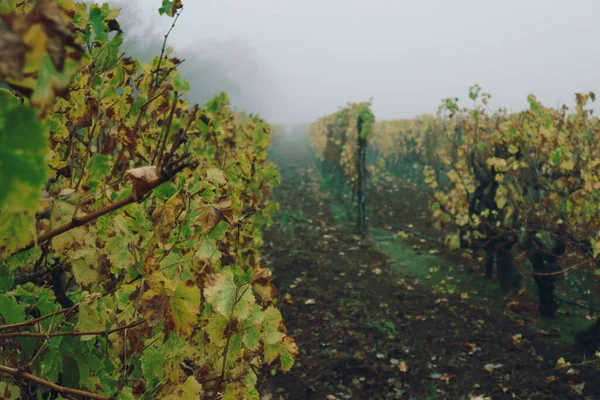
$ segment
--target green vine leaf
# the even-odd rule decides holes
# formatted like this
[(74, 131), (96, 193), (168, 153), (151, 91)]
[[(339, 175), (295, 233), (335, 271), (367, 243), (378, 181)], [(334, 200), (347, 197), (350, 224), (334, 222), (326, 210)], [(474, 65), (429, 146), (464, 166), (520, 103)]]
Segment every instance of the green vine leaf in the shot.
[(3, 400), (16, 400), (20, 398), (21, 392), (20, 388), (16, 386), (6, 382), (1, 382), (0, 380), (0, 396), (1, 394)]
[(204, 293), (207, 301), (210, 304), (220, 313), (227, 318), (232, 317), (238, 320), (244, 320), (250, 315), (255, 299), (251, 292), (248, 288), (239, 288), (235, 285), (233, 271), (228, 268), (218, 274), (214, 275), (205, 287)]

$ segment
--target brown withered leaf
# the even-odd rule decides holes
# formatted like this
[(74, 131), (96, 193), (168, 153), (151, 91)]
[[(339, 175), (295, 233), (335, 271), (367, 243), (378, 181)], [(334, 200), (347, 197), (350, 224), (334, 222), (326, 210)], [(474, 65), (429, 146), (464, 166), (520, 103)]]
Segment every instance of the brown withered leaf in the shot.
[(22, 73), (25, 63), (26, 54), (29, 49), (17, 34), (8, 30), (8, 29), (4, 23), (0, 21), (0, 80), (4, 81), (7, 77), (15, 80), (19, 80), (23, 78)]
[(84, 50), (78, 42), (78, 38), (75, 31), (68, 13), (53, 0), (38, 0), (29, 14), (22, 16), (18, 16), (7, 17), (12, 30), (21, 35), (25, 35), (33, 25), (38, 24), (42, 25), (46, 34), (46, 51), (51, 58), (57, 71), (62, 71), (67, 54), (67, 46), (75, 50), (71, 55), (75, 60), (79, 60), (83, 56)]
[(174, 15), (179, 9), (183, 8), (183, 5), (182, 0), (175, 0), (173, 3), (171, 13)]
[(211, 206), (207, 206), (206, 208), (198, 218), (197, 221), (202, 227), (203, 233), (209, 233), (215, 228), (222, 218), (222, 214), (215, 208)]
[(137, 201), (141, 201), (146, 193), (160, 181), (160, 174), (155, 166), (145, 166), (127, 170), (126, 173), (132, 182), (133, 184), (132, 196)]
[(177, 217), (182, 205), (182, 200), (180, 196), (174, 195), (163, 204), (160, 204), (154, 211), (151, 217), (154, 224), (154, 230), (162, 244), (168, 243), (169, 237), (172, 230), (174, 228)]
[(129, 151), (135, 152), (136, 147), (138, 139), (137, 135), (134, 134), (133, 130), (121, 122), (118, 127), (118, 137), (121, 142), (126, 146)]
[(215, 206), (215, 207), (218, 211), (222, 213), (224, 219), (231, 225), (233, 225), (233, 219), (232, 202), (231, 198), (225, 197), (224, 197), (219, 200)]
[(266, 268), (258, 267), (253, 270), (252, 277), (252, 284), (253, 288), (263, 301), (268, 302), (272, 301), (276, 297), (277, 292), (274, 286), (271, 281), (271, 271)]
[(203, 227), (203, 233), (209, 233), (217, 226), (220, 221), (225, 220), (231, 225), (233, 225), (232, 220), (232, 202), (230, 198), (222, 197), (216, 204), (207, 206), (203, 213), (198, 217), (197, 222)]
[(169, 299), (166, 293), (157, 293), (152, 290), (147, 290), (138, 301), (136, 309), (146, 320), (148, 325), (152, 327), (165, 320), (165, 317), (169, 309)]
[[(0, 79), (6, 82), (26, 96), (32, 96), (32, 105), (45, 107), (51, 104), (53, 98), (64, 93), (70, 84), (71, 78), (77, 71), (84, 52), (68, 12), (52, 0), (37, 0), (29, 13), (25, 15), (13, 14), (0, 16)], [(51, 79), (38, 80), (38, 75), (51, 72), (44, 65), (43, 59), (47, 54), (58, 74)]]
[(133, 58), (129, 57), (124, 57), (121, 64), (124, 72), (127, 74), (131, 75), (135, 75), (137, 69), (135, 60)]

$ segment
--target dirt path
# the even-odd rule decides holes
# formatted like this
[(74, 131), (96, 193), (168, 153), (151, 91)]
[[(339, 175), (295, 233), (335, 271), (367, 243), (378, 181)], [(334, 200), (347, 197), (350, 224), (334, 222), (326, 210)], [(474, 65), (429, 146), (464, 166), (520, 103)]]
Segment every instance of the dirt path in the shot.
[(492, 311), (465, 298), (439, 295), (410, 278), (391, 273), (390, 260), (370, 241), (361, 240), (351, 227), (337, 223), (331, 211), (331, 203), (303, 139), (286, 138), (278, 145), (273, 157), (282, 176), (282, 184), (276, 189), (275, 198), (282, 205), (276, 223), (265, 232), (264, 260), (273, 269), (283, 315), (290, 334), (296, 339), (301, 352), (291, 373), (269, 377), (262, 390), (264, 399), (486, 399), (600, 399), (599, 373), (590, 367), (574, 367), (575, 373), (553, 370), (561, 355), (573, 362), (580, 361), (570, 348), (557, 348), (541, 333), (531, 331), (496, 310)]

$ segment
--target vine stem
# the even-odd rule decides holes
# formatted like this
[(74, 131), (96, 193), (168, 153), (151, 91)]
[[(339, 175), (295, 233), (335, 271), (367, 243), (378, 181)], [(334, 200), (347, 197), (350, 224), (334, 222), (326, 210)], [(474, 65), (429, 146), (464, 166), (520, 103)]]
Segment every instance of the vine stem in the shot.
[(24, 326), (34, 325), (36, 323), (48, 318), (65, 313), (68, 313), (75, 309), (79, 305), (75, 305), (69, 308), (62, 309), (31, 320), (10, 324), (4, 325), (0, 325), (0, 331), (8, 329), (12, 329)]
[(159, 138), (159, 142), (157, 146), (157, 153), (155, 153), (155, 157), (152, 162), (154, 165), (157, 156), (157, 167), (159, 170), (162, 168), (163, 156), (167, 141), (168, 141), (171, 126), (178, 101), (178, 93), (179, 92), (175, 91), (173, 96), (174, 98), (165, 128), (164, 133), (164, 139), (162, 136)]
[[(134, 194), (133, 193), (121, 200), (110, 204), (87, 215), (80, 217), (73, 217), (71, 221), (65, 224), (43, 234), (26, 245), (12, 252), (7, 258), (19, 253), (30, 249), (74, 228), (80, 227), (106, 214), (110, 213), (135, 202)], [(148, 185), (143, 194), (147, 194), (161, 184), (169, 180), (177, 173), (189, 165), (187, 164), (182, 164), (166, 176), (165, 176), (153, 183)]]
[(69, 388), (62, 386), (56, 384), (29, 373), (18, 370), (18, 369), (2, 365), (0, 365), (0, 372), (11, 375), (16, 378), (22, 378), (46, 387), (52, 390), (52, 391), (64, 394), (78, 396), (95, 400), (109, 400), (109, 397), (97, 394), (76, 389)]
[(140, 325), (147, 321), (144, 319), (121, 327), (113, 328), (109, 330), (96, 331), (80, 332), (60, 332), (50, 333), (28, 332), (12, 332), (8, 333), (0, 334), (0, 339), (10, 338), (15, 337), (30, 337), (47, 339), (48, 338), (63, 336), (84, 336), (107, 335), (118, 332), (124, 330), (133, 328)]
[(223, 364), (221, 370), (220, 376), (217, 380), (215, 387), (215, 393), (217, 396), (223, 391), (224, 387), (224, 383), (226, 364), (229, 344), (232, 336), (239, 332), (233, 332), (231, 324), (233, 317), (234, 311), (237, 304), (241, 299), (246, 292), (248, 288), (243, 291), (241, 296), (238, 296), (240, 288), (236, 286), (234, 296), (233, 298), (234, 300), (232, 307), (228, 324), (227, 335), (227, 340), (223, 354)]
[(166, 46), (167, 40), (171, 32), (174, 28), (176, 24), (182, 10), (183, 9), (179, 9), (176, 14), (173, 22), (167, 33), (167, 34), (164, 35), (163, 45), (162, 46), (158, 64), (156, 70), (156, 75), (154, 83), (154, 88), (158, 88), (160, 84), (159, 79), (160, 66), (165, 54), (166, 50)]

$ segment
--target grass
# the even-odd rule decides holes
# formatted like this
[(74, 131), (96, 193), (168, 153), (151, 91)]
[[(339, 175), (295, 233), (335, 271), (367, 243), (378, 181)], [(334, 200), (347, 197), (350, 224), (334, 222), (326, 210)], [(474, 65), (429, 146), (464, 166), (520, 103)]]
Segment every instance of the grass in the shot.
[(292, 211), (286, 210), (284, 211), (283, 211), (280, 218), (282, 224), (286, 224), (286, 225), (293, 221), (298, 222), (303, 222), (307, 220), (306, 216), (305, 216), (301, 210), (297, 211)]

